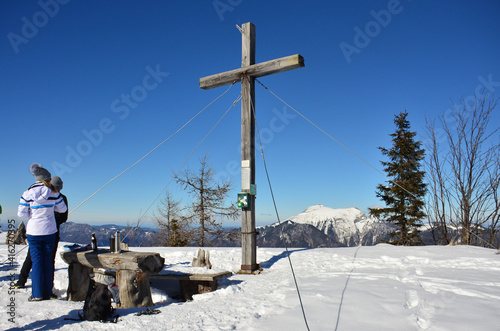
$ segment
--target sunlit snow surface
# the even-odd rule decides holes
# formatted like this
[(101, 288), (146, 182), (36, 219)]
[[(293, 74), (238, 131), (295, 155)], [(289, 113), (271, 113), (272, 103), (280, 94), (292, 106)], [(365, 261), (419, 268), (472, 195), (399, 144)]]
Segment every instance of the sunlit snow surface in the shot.
[[(380, 244), (369, 247), (301, 249), (291, 247), (290, 256), (299, 287), (305, 313), (310, 330), (500, 330), (500, 257), (495, 250), (473, 247), (453, 246), (399, 247)], [(258, 275), (236, 275), (241, 266), (241, 248), (208, 248), (215, 271), (225, 270), (235, 272), (233, 276), (219, 281), (219, 289), (214, 292), (196, 295), (192, 302), (179, 302), (158, 289), (152, 288), (154, 306), (162, 312), (157, 315), (133, 316), (146, 308), (119, 309), (120, 319), (117, 324), (65, 320), (65, 318), (78, 318), (78, 311), (82, 309), (83, 302), (66, 302), (67, 266), (58, 255), (56, 262), (55, 290), (62, 299), (31, 303), (27, 301), (32, 289), (17, 290), (14, 294), (9, 294), (9, 275), (18, 272), (27, 251), (23, 246), (16, 246), (18, 264), (12, 270), (6, 262), (0, 266), (0, 329), (81, 330), (119, 329), (136, 330), (307, 330), (285, 249), (277, 248), (258, 248), (257, 259), (264, 271)], [(159, 252), (165, 259), (166, 270), (187, 271), (198, 248), (162, 248), (133, 248), (133, 250)], [(1, 263), (8, 258), (8, 248), (2, 233), (0, 249)], [(15, 323), (9, 322), (8, 306), (12, 299), (15, 303)], [(204, 269), (196, 269), (197, 272), (212, 272)]]

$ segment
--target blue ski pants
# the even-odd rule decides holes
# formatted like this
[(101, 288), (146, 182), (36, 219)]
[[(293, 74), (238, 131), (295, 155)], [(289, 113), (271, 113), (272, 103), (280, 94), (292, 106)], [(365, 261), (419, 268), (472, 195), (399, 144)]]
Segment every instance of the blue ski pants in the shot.
[(49, 299), (52, 292), (52, 281), (53, 267), (52, 258), (53, 248), (55, 241), (56, 234), (49, 235), (43, 235), (39, 236), (27, 235), (27, 238), (31, 255), (32, 263), (32, 271), (31, 275), (32, 281), (32, 296), (35, 298)]

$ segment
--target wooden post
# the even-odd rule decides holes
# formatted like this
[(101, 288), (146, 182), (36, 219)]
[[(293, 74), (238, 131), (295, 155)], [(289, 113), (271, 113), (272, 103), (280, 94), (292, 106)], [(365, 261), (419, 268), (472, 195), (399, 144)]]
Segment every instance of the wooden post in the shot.
[[(243, 75), (241, 82), (242, 93), (241, 116), (241, 169), (242, 173), (241, 192), (250, 192), (251, 185), (255, 185), (255, 83), (255, 78), (248, 75)], [(256, 261), (256, 241), (255, 218), (255, 196), (250, 194), (250, 207), (242, 210), (242, 226), (241, 230), (242, 238), (242, 259), (241, 272), (246, 273), (254, 271), (258, 269)], [(255, 47), (256, 41), (255, 26), (251, 23), (246, 23), (242, 25), (242, 67), (246, 67), (255, 64)]]
[[(304, 58), (298, 54), (260, 63), (255, 65), (255, 50), (256, 40), (255, 26), (249, 22), (242, 25), (241, 31), (242, 35), (242, 64), (241, 68), (222, 73), (200, 78), (200, 88), (209, 89), (227, 85), (241, 80), (242, 100), (241, 117), (241, 184), (242, 192), (250, 193), (255, 181), (255, 78), (304, 67)], [(260, 268), (256, 261), (255, 200), (255, 196), (250, 194), (250, 207), (242, 210), (242, 263), (240, 273), (252, 273)]]

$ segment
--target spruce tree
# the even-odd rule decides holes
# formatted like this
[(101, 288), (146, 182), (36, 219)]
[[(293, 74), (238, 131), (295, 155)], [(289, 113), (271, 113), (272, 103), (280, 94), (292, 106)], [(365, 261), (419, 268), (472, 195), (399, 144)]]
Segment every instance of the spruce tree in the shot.
[(421, 170), (421, 162), (424, 158), (425, 150), (421, 148), (421, 143), (415, 140), (416, 132), (410, 131), (410, 123), (407, 119), (407, 111), (395, 116), (396, 131), (390, 135), (392, 139), (392, 149), (379, 147), (383, 155), (387, 157), (389, 161), (380, 161), (389, 180), (387, 185), (378, 184), (376, 194), (387, 206), (383, 208), (370, 208), (370, 214), (396, 224), (397, 230), (391, 233), (391, 239), (388, 243), (407, 246), (414, 245), (419, 245), (421, 241), (418, 235), (418, 229), (422, 225), (421, 221), (426, 215), (423, 211), (426, 188), (424, 181), (425, 172)]

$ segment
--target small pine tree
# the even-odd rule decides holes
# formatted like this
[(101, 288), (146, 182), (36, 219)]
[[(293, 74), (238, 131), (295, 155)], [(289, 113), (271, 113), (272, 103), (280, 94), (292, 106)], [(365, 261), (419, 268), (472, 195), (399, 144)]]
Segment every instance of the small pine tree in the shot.
[(172, 247), (180, 247), (187, 246), (189, 237), (190, 236), (186, 235), (186, 230), (182, 228), (182, 227), (177, 219), (172, 219), (170, 227), (167, 242), (167, 246)]
[(410, 123), (407, 119), (407, 111), (395, 116), (396, 131), (391, 135), (393, 144), (391, 149), (379, 147), (383, 155), (389, 158), (388, 162), (381, 161), (388, 178), (390, 178), (388, 185), (378, 184), (376, 195), (388, 206), (384, 208), (370, 208), (370, 214), (374, 216), (384, 218), (397, 226), (397, 230), (391, 234), (391, 239), (388, 243), (408, 246), (421, 244), (418, 234), (418, 230), (421, 225), (421, 221), (426, 215), (423, 211), (426, 188), (424, 181), (425, 172), (421, 170), (421, 162), (424, 158), (425, 150), (421, 148), (421, 142), (413, 140), (417, 133), (410, 131)]

